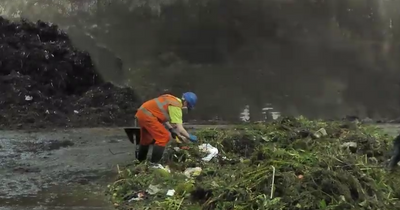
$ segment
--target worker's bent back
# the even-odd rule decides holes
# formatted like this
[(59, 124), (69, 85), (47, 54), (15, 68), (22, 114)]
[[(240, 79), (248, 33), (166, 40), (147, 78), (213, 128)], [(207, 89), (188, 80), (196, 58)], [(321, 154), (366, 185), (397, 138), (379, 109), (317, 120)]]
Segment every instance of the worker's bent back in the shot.
[(168, 112), (168, 107), (170, 106), (174, 106), (182, 108), (182, 103), (175, 97), (169, 94), (164, 94), (157, 98), (153, 99), (150, 100), (146, 102), (138, 109), (138, 114), (137, 112), (136, 116), (140, 115), (139, 111), (146, 115), (150, 117), (155, 117), (157, 118), (159, 122), (163, 123), (171, 120), (170, 119)]

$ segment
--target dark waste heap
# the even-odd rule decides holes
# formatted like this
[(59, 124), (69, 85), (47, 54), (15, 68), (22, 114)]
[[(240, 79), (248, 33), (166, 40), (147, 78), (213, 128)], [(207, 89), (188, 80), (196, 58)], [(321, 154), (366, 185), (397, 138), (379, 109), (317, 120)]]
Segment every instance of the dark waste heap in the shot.
[(0, 129), (23, 128), (80, 127), (107, 126), (122, 126), (131, 124), (137, 107), (140, 104), (138, 98), (131, 88), (120, 88), (105, 82), (97, 72), (89, 54), (73, 47), (72, 42), (67, 35), (56, 26), (40, 21), (34, 23), (23, 20), (19, 22), (12, 22), (0, 17)]

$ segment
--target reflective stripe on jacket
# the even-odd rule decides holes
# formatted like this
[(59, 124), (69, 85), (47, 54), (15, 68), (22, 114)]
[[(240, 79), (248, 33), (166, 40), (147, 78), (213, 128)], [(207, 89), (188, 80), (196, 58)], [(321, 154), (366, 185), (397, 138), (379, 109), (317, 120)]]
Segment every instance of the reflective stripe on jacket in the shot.
[(147, 115), (156, 117), (161, 123), (164, 123), (171, 120), (168, 112), (168, 107), (171, 106), (175, 106), (181, 108), (183, 107), (182, 102), (178, 100), (179, 99), (174, 96), (169, 94), (164, 94), (157, 98), (152, 99), (144, 103), (137, 111), (141, 111)]

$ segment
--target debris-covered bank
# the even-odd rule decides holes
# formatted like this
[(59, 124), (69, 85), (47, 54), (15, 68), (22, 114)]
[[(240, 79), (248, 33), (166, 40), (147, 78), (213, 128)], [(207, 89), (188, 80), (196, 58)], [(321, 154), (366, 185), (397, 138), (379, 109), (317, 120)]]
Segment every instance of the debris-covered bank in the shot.
[[(220, 130), (202, 130), (197, 133), (202, 142), (198, 145), (190, 144), (188, 150), (173, 148), (178, 145), (172, 145), (162, 164), (167, 169), (154, 169), (145, 164), (134, 165), (120, 171), (119, 179), (108, 186), (110, 198), (118, 209), (261, 209), (335, 209), (339, 210), (348, 209), (399, 209), (399, 189), (400, 179), (394, 174), (389, 174), (384, 167), (389, 156), (388, 152), (391, 147), (391, 137), (385, 134), (378, 128), (346, 122), (309, 121), (303, 118), (284, 118), (279, 121), (263, 124), (241, 126), (234, 129)], [(198, 149), (204, 143), (210, 144), (218, 148), (218, 155), (209, 161), (201, 160), (207, 155)]]
[(131, 88), (120, 88), (108, 83), (98, 74), (90, 56), (87, 52), (76, 49), (66, 33), (60, 30), (57, 26), (40, 21), (34, 23), (24, 20), (17, 22), (12, 22), (0, 17), (0, 129), (19, 128), (42, 128), (66, 126), (71, 127), (82, 127), (125, 125), (132, 123), (134, 114), (139, 104), (138, 98)]

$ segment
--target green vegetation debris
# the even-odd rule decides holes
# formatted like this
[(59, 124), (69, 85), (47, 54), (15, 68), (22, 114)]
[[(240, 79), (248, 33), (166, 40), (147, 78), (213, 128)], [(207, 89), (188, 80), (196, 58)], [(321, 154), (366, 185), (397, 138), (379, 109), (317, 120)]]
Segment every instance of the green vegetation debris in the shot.
[[(389, 158), (393, 138), (376, 127), (348, 122), (311, 121), (299, 116), (299, 118), (284, 118), (270, 123), (242, 125), (225, 129), (207, 129), (198, 131), (197, 134), (202, 143), (208, 143), (219, 149), (219, 155), (208, 162), (200, 160), (207, 155), (199, 151), (197, 144), (190, 144), (188, 150), (176, 150), (169, 148), (168, 153), (164, 156), (163, 165), (169, 165), (171, 173), (157, 169), (153, 169), (144, 163), (130, 166), (120, 172), (118, 180), (109, 186), (108, 190), (112, 201), (117, 209), (126, 210), (130, 209), (195, 210), (210, 209), (231, 210), (257, 210), (261, 209), (280, 210), (314, 210), (318, 209), (331, 210), (369, 209), (391, 210), (400, 209), (399, 195), (400, 179), (386, 170), (384, 166)], [(198, 167), (195, 176), (184, 175), (185, 170)], [(157, 186), (157, 193), (146, 193), (150, 186)], [(142, 200), (132, 199), (135, 195), (141, 195), (146, 194)], [(176, 190), (173, 196), (166, 195), (169, 190)]]

